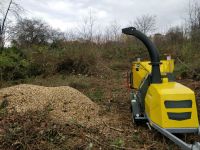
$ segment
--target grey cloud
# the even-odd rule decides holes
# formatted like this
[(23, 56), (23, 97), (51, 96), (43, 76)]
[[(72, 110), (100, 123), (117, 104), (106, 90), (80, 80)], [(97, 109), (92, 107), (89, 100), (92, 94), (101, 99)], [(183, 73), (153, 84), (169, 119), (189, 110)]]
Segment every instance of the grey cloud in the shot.
[[(52, 24), (52, 20), (58, 21), (60, 23), (64, 26), (64, 24), (73, 26), (78, 25), (83, 17), (87, 15), (90, 10), (93, 12), (97, 23), (103, 26), (108, 25), (111, 21), (115, 20), (123, 26), (126, 26), (129, 22), (134, 20), (135, 18), (144, 14), (151, 14), (157, 16), (157, 24), (159, 31), (168, 26), (179, 24), (183, 21), (183, 17), (186, 13), (186, 9), (189, 2), (189, 0), (162, 0), (164, 1), (158, 0), (39, 0), (21, 0), (22, 4), (25, 9), (29, 10), (29, 16), (34, 17), (38, 17), (42, 18)], [(63, 30), (67, 30), (67, 28), (60, 28)], [(56, 26), (56, 23), (53, 23), (53, 26)]]

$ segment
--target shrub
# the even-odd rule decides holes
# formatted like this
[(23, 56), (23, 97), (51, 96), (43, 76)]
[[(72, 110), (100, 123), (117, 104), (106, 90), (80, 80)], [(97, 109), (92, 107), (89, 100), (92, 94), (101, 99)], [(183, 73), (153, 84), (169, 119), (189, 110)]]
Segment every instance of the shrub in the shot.
[(3, 80), (14, 80), (24, 78), (28, 77), (27, 76), (27, 72), (30, 64), (28, 60), (22, 55), (21, 51), (17, 51), (17, 50), (13, 48), (11, 48), (4, 50), (0, 55), (0, 79)]
[(62, 49), (62, 53), (60, 53), (60, 59), (58, 64), (57, 65), (57, 72), (66, 73), (84, 74), (92, 74), (95, 72), (97, 59), (97, 52), (96, 50), (86, 46), (85, 48), (84, 45), (82, 47), (76, 46), (78, 47), (67, 48), (63, 50)]

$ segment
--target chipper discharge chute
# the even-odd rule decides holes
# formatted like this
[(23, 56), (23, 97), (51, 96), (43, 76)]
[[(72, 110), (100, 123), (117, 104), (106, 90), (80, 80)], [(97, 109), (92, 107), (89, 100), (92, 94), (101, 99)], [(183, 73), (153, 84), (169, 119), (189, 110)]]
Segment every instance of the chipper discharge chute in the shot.
[(184, 150), (200, 150), (200, 143), (196, 142), (193, 144), (188, 144), (183, 141), (174, 135), (173, 133), (195, 133), (200, 134), (200, 129), (198, 119), (197, 108), (196, 104), (195, 95), (193, 91), (187, 87), (179, 83), (175, 82), (173, 76), (174, 62), (169, 56), (167, 60), (160, 60), (159, 54), (155, 46), (148, 37), (133, 27), (131, 27), (122, 29), (122, 32), (125, 34), (134, 36), (143, 42), (147, 49), (149, 53), (151, 61), (142, 61), (138, 60), (133, 63), (130, 74), (131, 100), (132, 116), (135, 123), (147, 121), (150, 126), (154, 128), (177, 144)]

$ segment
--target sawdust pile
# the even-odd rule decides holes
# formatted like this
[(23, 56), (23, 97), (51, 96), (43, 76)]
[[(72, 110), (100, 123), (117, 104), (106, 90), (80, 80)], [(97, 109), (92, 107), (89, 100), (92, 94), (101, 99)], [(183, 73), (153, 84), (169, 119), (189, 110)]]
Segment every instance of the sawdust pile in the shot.
[(100, 120), (98, 114), (99, 109), (98, 105), (93, 102), (87, 97), (81, 93), (77, 90), (67, 86), (57, 87), (47, 87), (32, 85), (21, 84), (21, 85), (14, 86), (2, 89), (0, 89), (0, 104), (6, 100), (8, 104), (7, 108), (8, 112), (15, 112), (24, 113), (28, 111), (34, 111), (48, 109), (50, 113), (49, 114), (52, 119), (58, 122), (62, 123), (71, 122), (75, 122), (80, 123), (87, 126), (99, 124)]

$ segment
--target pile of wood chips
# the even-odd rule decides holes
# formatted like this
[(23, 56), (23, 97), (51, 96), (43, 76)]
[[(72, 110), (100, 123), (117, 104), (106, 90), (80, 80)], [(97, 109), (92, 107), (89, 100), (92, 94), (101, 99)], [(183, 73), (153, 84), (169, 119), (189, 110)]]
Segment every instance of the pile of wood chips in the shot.
[(102, 121), (98, 116), (99, 106), (93, 102), (87, 97), (77, 90), (73, 88), (67, 86), (55, 87), (47, 87), (32, 85), (22, 84), (20, 85), (14, 86), (6, 88), (0, 89), (0, 104), (7, 102), (7, 106), (6, 107), (9, 113), (17, 112), (20, 113), (24, 113), (28, 111), (38, 111), (46, 109), (49, 111), (49, 116), (55, 121), (60, 123), (75, 122), (79, 123), (86, 126), (91, 126), (96, 125)]

